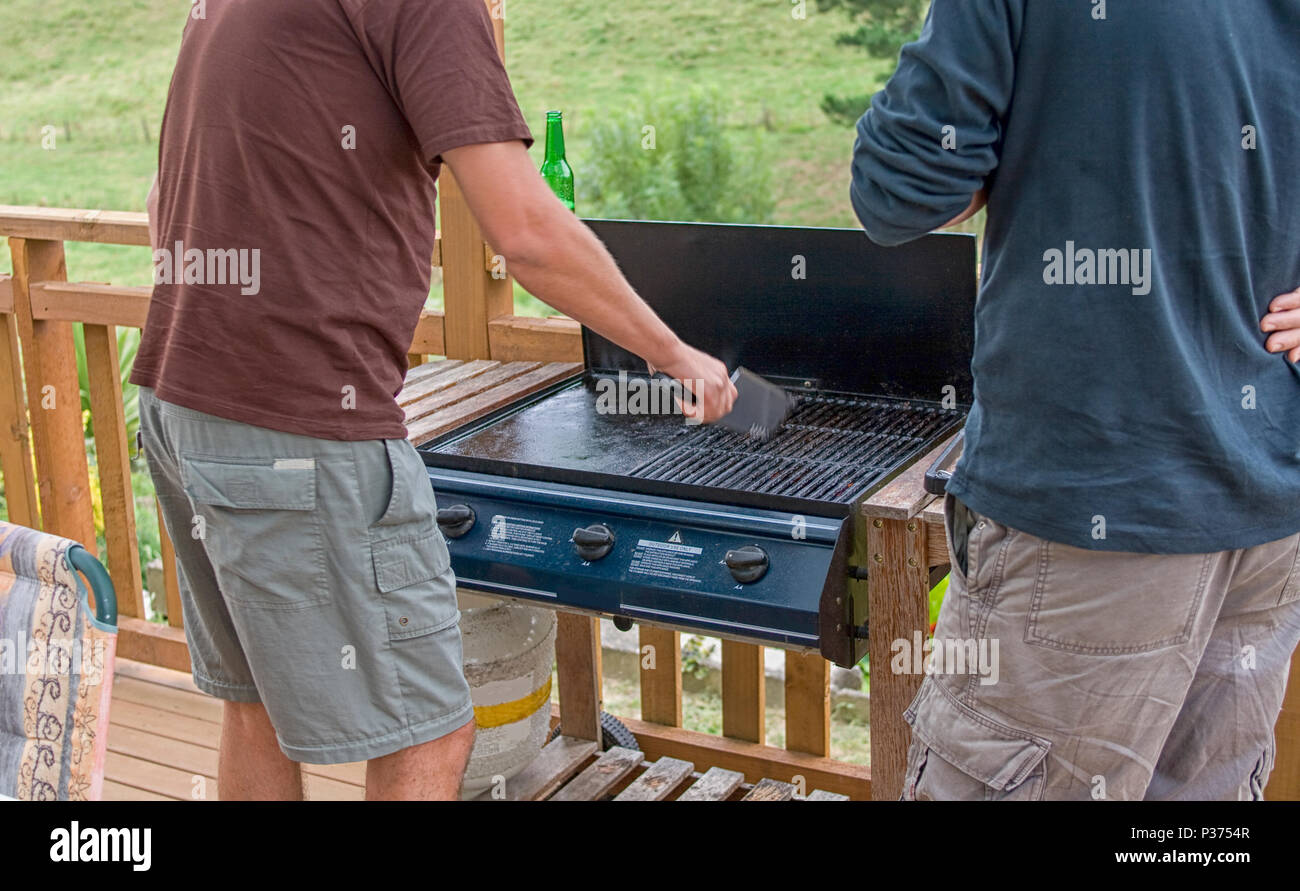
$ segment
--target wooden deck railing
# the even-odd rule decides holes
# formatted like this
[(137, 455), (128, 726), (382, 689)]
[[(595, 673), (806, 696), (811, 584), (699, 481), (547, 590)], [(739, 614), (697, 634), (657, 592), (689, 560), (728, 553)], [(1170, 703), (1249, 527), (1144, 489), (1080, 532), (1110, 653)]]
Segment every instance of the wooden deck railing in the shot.
[[(105, 548), (102, 554), (118, 591), (121, 629), (118, 651), (122, 657), (188, 671), (174, 551), (159, 521), (167, 625), (149, 621), (143, 596), (128, 438), (117, 349), (117, 328), (143, 328), (152, 288), (68, 282), (64, 241), (143, 246), (148, 242), (147, 218), (142, 214), (0, 206), (0, 236), (8, 236), (14, 275), (0, 275), (0, 366), (6, 379), (0, 390), (0, 465), (11, 519), (96, 546), (93, 501), (77, 375), (73, 325), (83, 327)], [(752, 778), (802, 776), (812, 786), (861, 798), (870, 795), (869, 770), (830, 759), (829, 664), (818, 655), (787, 654), (785, 750), (766, 744), (763, 648), (728, 641), (723, 643), (723, 736), (683, 730), (680, 633), (643, 624), (640, 645), (654, 647), (660, 664), (641, 673), (641, 721), (626, 719), (650, 757), (668, 755), (742, 771)], [(481, 239), (453, 236), (451, 226), (468, 227), (473, 219), (455, 211), (456, 190), (443, 187), (443, 230), (433, 262), (442, 264), (445, 310), (423, 312), (409, 352), (413, 365), (433, 356), (494, 360), (581, 361), (578, 325), (570, 320), (515, 317), (511, 281), (492, 276), (499, 263)], [(603, 686), (598, 623), (590, 616), (560, 613), (558, 652), (565, 734), (598, 739)]]

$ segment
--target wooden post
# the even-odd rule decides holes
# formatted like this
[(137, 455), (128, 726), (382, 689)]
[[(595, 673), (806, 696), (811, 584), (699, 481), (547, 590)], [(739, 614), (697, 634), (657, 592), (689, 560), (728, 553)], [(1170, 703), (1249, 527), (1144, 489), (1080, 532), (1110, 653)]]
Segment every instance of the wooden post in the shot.
[(596, 618), (585, 615), (559, 611), (557, 617), (556, 652), (562, 731), (565, 736), (601, 742), (600, 713), (602, 709), (602, 670), (599, 623)]
[(1300, 800), (1300, 649), (1292, 657), (1290, 675), (1282, 710), (1275, 728), (1276, 747), (1275, 766), (1265, 791), (1266, 800)]
[(94, 423), (97, 463), (103, 513), (108, 568), (116, 592), (119, 611), (124, 616), (144, 617), (142, 586), (131, 475), (130, 454), (124, 412), (116, 330), (115, 326), (87, 324), (83, 327), (92, 416)]
[(907, 520), (878, 518), (868, 519), (868, 551), (870, 561), (869, 614), (869, 642), (871, 686), (870, 736), (872, 795), (874, 800), (896, 800), (901, 795), (911, 731), (902, 717), (924, 678), (910, 673), (896, 674), (890, 671), (891, 644), (896, 640), (912, 641), (919, 631), (922, 641), (928, 630), (928, 603), (929, 581), (926, 528), (919, 515)]
[(36, 493), (36, 485), (30, 441), (30, 429), (23, 383), (18, 321), (14, 313), (11, 276), (0, 276), (0, 371), (8, 378), (0, 388), (0, 466), (3, 476), (8, 517), (10, 522), (34, 528), (40, 527)]
[(452, 359), (490, 359), (489, 323), (496, 318), (513, 314), (513, 286), (509, 276), (495, 280), (484, 264), (483, 233), (468, 206), (453, 174), (445, 168), (440, 177), (445, 327), (445, 355)]
[(786, 749), (826, 757), (830, 756), (830, 663), (818, 653), (800, 654), (786, 651), (785, 675)]
[(763, 647), (723, 639), (722, 644), (723, 736), (764, 744), (766, 739), (765, 728), (766, 691)]
[(155, 496), (155, 508), (157, 515), (160, 541), (161, 559), (163, 566), (164, 588), (164, 601), (167, 612), (167, 622), (170, 627), (183, 627), (183, 620), (178, 578), (178, 571), (174, 545), (164, 523), (161, 506)]
[[(640, 660), (641, 718), (645, 721), (677, 727), (682, 726), (682, 671), (680, 632), (644, 624), (639, 624)], [(653, 668), (647, 668), (647, 647), (653, 647)]]
[(63, 242), (9, 238), (14, 270), (13, 290), (15, 314), (22, 343), (29, 415), (32, 429), (42, 525), (42, 530), (75, 540), (97, 554), (81, 408), (75, 346), (71, 323), (32, 319), (30, 287), (33, 282), (67, 280)]
[[(445, 356), (454, 359), (490, 359), (488, 324), (497, 318), (514, 314), (513, 284), (509, 276), (494, 279), (484, 262), (484, 235), (468, 206), (453, 173), (444, 167), (439, 178), (441, 222), (441, 259), (443, 274), (445, 325)], [(492, 21), (499, 55), (504, 61), (504, 4), (499, 0), (484, 0)]]

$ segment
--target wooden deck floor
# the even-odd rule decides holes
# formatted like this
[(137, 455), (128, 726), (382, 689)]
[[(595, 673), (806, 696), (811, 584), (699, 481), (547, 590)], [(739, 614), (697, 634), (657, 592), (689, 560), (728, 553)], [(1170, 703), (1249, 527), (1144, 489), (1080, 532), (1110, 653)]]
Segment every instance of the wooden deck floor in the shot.
[[(118, 658), (113, 688), (103, 800), (217, 800), (217, 753), (222, 705), (219, 701), (199, 691), (187, 674)], [(364, 793), (364, 762), (335, 765), (304, 765), (308, 797), (315, 800), (362, 800)]]

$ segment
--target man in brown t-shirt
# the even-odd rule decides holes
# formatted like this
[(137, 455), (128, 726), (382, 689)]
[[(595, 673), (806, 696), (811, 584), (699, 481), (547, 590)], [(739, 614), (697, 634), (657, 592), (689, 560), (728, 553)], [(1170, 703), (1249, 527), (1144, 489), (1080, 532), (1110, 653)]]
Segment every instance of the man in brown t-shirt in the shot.
[(530, 291), (694, 389), (696, 413), (707, 421), (725, 414), (736, 394), (721, 363), (687, 346), (637, 297), (593, 234), (552, 196), (525, 152), (531, 140), (498, 57), (483, 0), (212, 0), (191, 10), (168, 97), (151, 215), (156, 285), (132, 380), (141, 387), (141, 427), (167, 530), (177, 547), (186, 630), (197, 686), (226, 701), (219, 770), (220, 798), (292, 798), (301, 796), (300, 762), (367, 761), (367, 797), (454, 798), (473, 742), (472, 706), (461, 670), (454, 581), (434, 518), (434, 496), (396, 403), (416, 322), (427, 295), (435, 233), (435, 181), (442, 162), (449, 164), (491, 244)]

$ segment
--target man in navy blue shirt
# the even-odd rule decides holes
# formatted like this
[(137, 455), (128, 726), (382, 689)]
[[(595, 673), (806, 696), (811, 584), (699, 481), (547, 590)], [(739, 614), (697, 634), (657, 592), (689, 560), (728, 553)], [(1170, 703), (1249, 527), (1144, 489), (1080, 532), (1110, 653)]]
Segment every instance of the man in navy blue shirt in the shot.
[(852, 205), (872, 240), (895, 245), (988, 208), (974, 356), (975, 399), (945, 505), (955, 572), (935, 633), (937, 653), (980, 652), (1000, 660), (995, 672), (979, 672), (939, 657), (906, 716), (914, 728), (904, 798), (1259, 798), (1274, 760), (1273, 732), (1300, 626), (1300, 346), (1291, 333), (1264, 334), (1294, 325), (1300, 281), (1300, 103), (1300, 3), (1295, 0), (1147, 0), (1139, 4), (1091, 0), (934, 0), (920, 40), (903, 48), (897, 71), (859, 123), (853, 165)]

